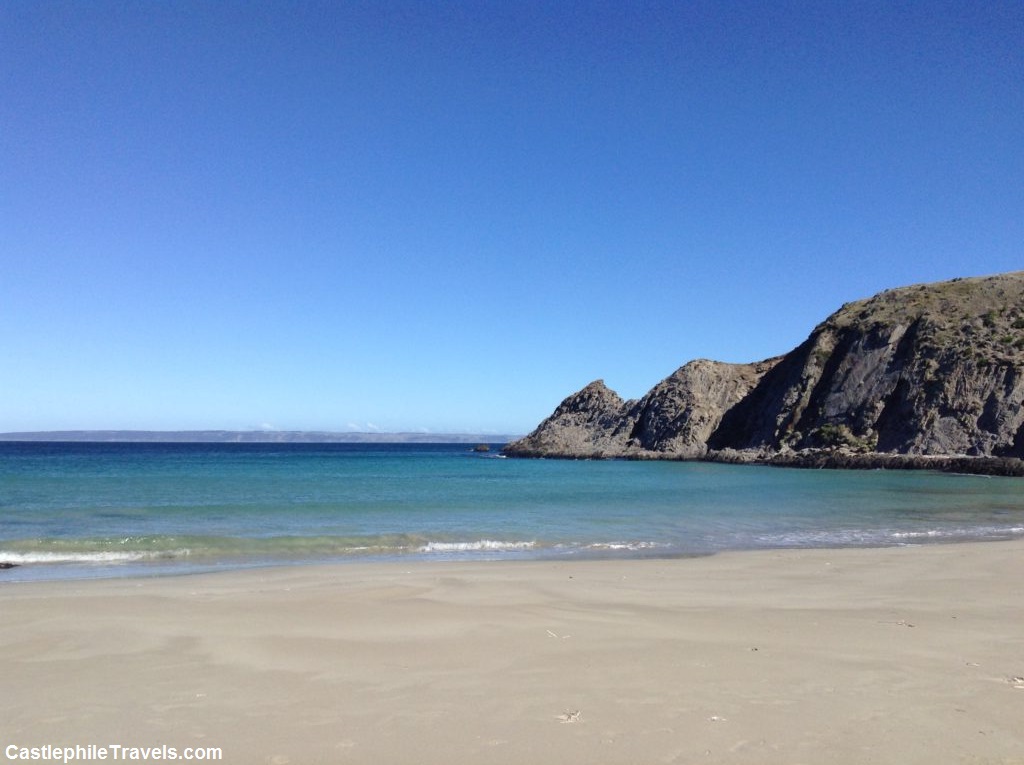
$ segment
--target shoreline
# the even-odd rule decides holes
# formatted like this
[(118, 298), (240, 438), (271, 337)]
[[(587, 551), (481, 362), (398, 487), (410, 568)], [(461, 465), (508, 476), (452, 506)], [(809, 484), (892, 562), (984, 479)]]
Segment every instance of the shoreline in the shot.
[(597, 460), (695, 462), (719, 464), (764, 466), (802, 469), (931, 471), (956, 474), (1008, 477), (1024, 477), (1024, 459), (1012, 457), (957, 455), (921, 455), (875, 452), (860, 452), (838, 449), (808, 449), (784, 452), (727, 449), (711, 450), (698, 454), (667, 452), (633, 449), (620, 451), (596, 450), (563, 451), (515, 447), (503, 449), (501, 453), (516, 459)]
[(0, 670), (7, 692), (0, 696), (0, 745), (119, 743), (138, 746), (221, 746), (226, 763), (455, 763), (600, 762), (1024, 763), (1024, 655), (1020, 650), (1024, 540), (893, 547), (741, 551), (678, 559), (438, 562), (405, 567), (401, 561), (249, 569), (182, 576), (26, 582), (0, 588)]
[(774, 467), (821, 470), (916, 470), (969, 475), (987, 475), (1017, 478), (1024, 477), (1024, 460), (1016, 457), (999, 457), (960, 455), (909, 455), (884, 452), (859, 452), (829, 449), (807, 449), (796, 452), (768, 452), (761, 450), (742, 450), (726, 449), (695, 454), (641, 450), (607, 451), (608, 450), (562, 452), (557, 450), (537, 450), (515, 448), (502, 450), (502, 454), (517, 460), (623, 460), (629, 462), (704, 462), (723, 465), (756, 465)]
[[(159, 559), (106, 564), (88, 562), (30, 563), (0, 562), (0, 584), (21, 585), (159, 579), (170, 577), (216, 576), (242, 572), (299, 569), (402, 566), (416, 568), (423, 566), (476, 566), (533, 564), (574, 565), (578, 563), (627, 563), (631, 561), (673, 561), (735, 554), (862, 550), (879, 550), (939, 546), (979, 545), (1019, 542), (1024, 545), (1024, 532), (1015, 527), (1003, 535), (985, 537), (969, 536), (938, 536), (910, 542), (894, 541), (871, 543), (840, 543), (824, 545), (699, 549), (658, 552), (642, 547), (626, 552), (583, 550), (571, 554), (521, 555), (511, 550), (501, 557), (474, 556), (429, 558), (425, 553), (411, 553), (406, 556), (377, 555), (330, 558), (224, 561), (195, 561), (185, 558), (172, 563)], [(71, 573), (66, 576), (53, 573), (61, 569)], [(38, 569), (41, 574), (21, 576)]]
[(729, 464), (758, 464), (777, 467), (788, 467), (804, 469), (866, 470), (911, 470), (934, 471), (958, 474), (1009, 477), (1024, 477), (1024, 460), (1013, 457), (953, 455), (917, 455), (873, 452), (863, 453), (850, 451), (825, 449), (773, 453), (758, 455), (728, 450), (711, 452), (705, 457), (705, 461)]

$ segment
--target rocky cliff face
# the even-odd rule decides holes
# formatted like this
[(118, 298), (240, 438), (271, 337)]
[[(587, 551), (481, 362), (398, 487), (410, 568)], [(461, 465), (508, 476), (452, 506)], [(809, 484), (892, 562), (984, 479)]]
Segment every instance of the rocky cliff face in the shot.
[(548, 418), (527, 436), (506, 446), (504, 451), (515, 456), (552, 457), (608, 457), (623, 456), (628, 436), (633, 424), (629, 413), (635, 402), (624, 400), (604, 384), (603, 380), (597, 380), (565, 399)]
[(513, 455), (699, 458), (712, 452), (743, 452), (764, 458), (813, 450), (910, 455), (958, 455), (1024, 458), (1024, 272), (901, 288), (846, 305), (813, 330), (807, 340), (784, 357), (745, 366), (700, 360), (684, 365), (638, 401), (624, 401), (598, 381), (566, 399), (532, 434), (506, 448)]
[(702, 457), (706, 453), (708, 440), (717, 429), (724, 414), (747, 396), (764, 376), (780, 360), (776, 358), (753, 364), (730, 364), (706, 360), (698, 360), (686, 364), (653, 388), (632, 410), (634, 417), (627, 448), (688, 458)]
[(701, 360), (691, 361), (662, 381), (641, 399), (625, 401), (598, 380), (565, 399), (551, 416), (526, 437), (507, 446), (505, 452), (518, 456), (585, 457), (648, 457), (701, 458), (707, 451), (707, 442), (718, 426), (724, 414), (751, 392), (762, 377), (780, 359), (773, 359), (755, 364), (743, 365)]

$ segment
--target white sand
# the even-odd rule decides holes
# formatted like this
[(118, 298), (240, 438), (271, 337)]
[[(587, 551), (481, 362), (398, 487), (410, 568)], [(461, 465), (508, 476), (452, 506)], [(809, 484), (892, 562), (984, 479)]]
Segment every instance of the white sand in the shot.
[(671, 561), (529, 562), (301, 567), (155, 579), (20, 584), (0, 582), (0, 763), (8, 744), (221, 746), (226, 763), (374, 763), (644, 763), (1000, 763), (1024, 764), (1024, 678), (1024, 633), (1024, 541), (874, 550), (755, 552)]

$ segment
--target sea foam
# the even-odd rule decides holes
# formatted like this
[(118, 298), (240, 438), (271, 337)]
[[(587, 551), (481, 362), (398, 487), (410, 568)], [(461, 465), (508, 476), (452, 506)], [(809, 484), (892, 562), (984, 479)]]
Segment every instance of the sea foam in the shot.
[(419, 552), (428, 553), (474, 552), (478, 551), (497, 552), (530, 550), (536, 547), (536, 541), (507, 541), (483, 539), (475, 541), (455, 542), (429, 542), (419, 547)]
[(112, 564), (137, 562), (151, 560), (169, 560), (187, 557), (191, 552), (187, 549), (182, 550), (144, 551), (102, 551), (80, 552), (51, 552), (47, 551), (17, 552), (0, 551), (0, 563), (18, 565), (76, 563)]

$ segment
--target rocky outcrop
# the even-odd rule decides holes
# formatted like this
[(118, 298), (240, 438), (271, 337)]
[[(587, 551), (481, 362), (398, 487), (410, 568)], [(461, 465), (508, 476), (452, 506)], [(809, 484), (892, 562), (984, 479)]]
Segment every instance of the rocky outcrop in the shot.
[(605, 457), (645, 457), (700, 458), (706, 453), (708, 440), (718, 426), (724, 413), (748, 395), (762, 377), (780, 359), (773, 359), (755, 364), (733, 364), (704, 360), (691, 361), (662, 381), (641, 399), (625, 401), (599, 380), (565, 399), (545, 421), (526, 437), (507, 446), (504, 451), (515, 456), (540, 456), (582, 458)]
[(631, 414), (636, 401), (625, 401), (605, 385), (603, 380), (596, 380), (564, 400), (549, 417), (527, 436), (506, 446), (504, 452), (516, 456), (536, 457), (599, 458), (624, 456), (627, 443), (635, 421)]
[(787, 355), (748, 366), (701, 360), (684, 365), (638, 401), (624, 401), (598, 381), (570, 397), (529, 436), (506, 447), (508, 454), (528, 456), (590, 456), (722, 459), (725, 454), (742, 453), (741, 460), (787, 458), (795, 463), (811, 455), (870, 454), (1023, 458), (1024, 454), (1024, 272), (901, 288), (846, 305), (813, 330), (807, 340)]
[(1024, 456), (1024, 276), (1023, 272), (981, 279), (969, 279), (893, 290), (843, 307), (815, 329), (807, 340), (780, 362), (741, 403), (728, 412), (709, 441), (710, 448), (757, 449), (773, 452), (820, 447), (846, 447), (854, 450), (923, 455)]
[(754, 364), (730, 364), (706, 360), (697, 360), (686, 364), (653, 388), (634, 409), (635, 417), (626, 448), (687, 458), (700, 458), (706, 453), (708, 440), (718, 427), (723, 415), (750, 393), (761, 379), (780, 359), (772, 359)]
[(803, 450), (760, 454), (755, 452), (729, 450), (708, 452), (706, 461), (740, 464), (764, 464), (783, 467), (882, 470), (930, 470), (959, 473), (967, 473), (1019, 477), (1024, 477), (1024, 460), (1004, 457), (914, 455), (876, 452), (860, 453), (842, 449), (807, 449)]

